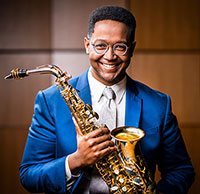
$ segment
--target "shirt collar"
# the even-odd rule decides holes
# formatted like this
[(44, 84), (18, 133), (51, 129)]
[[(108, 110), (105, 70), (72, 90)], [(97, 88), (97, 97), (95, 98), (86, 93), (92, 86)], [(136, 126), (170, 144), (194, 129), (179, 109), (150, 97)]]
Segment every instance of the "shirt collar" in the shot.
[[(97, 80), (92, 76), (91, 68), (90, 66), (88, 73), (88, 81), (90, 86), (91, 94), (92, 99), (95, 99), (95, 101), (99, 102), (102, 96), (103, 91), (106, 86)], [(127, 76), (125, 76), (121, 81), (116, 84), (112, 85), (111, 87), (114, 91), (116, 95), (116, 103), (120, 103), (125, 93), (126, 89)]]

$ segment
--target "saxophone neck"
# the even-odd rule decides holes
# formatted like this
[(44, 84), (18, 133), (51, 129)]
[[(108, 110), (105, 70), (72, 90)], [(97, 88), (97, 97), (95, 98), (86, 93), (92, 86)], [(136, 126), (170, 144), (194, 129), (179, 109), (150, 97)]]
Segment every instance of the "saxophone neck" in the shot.
[(65, 78), (70, 79), (71, 77), (71, 76), (62, 71), (58, 66), (51, 64), (47, 64), (49, 65), (44, 65), (37, 67), (34, 69), (27, 70), (25, 69), (13, 69), (10, 74), (5, 77), (4, 79), (19, 79), (23, 78), (32, 74), (39, 74), (37, 73), (46, 74), (51, 74), (57, 77), (58, 78), (60, 78), (64, 76)]
[(26, 73), (28, 75), (40, 73), (43, 74), (51, 74), (58, 78), (62, 76), (63, 75), (63, 71), (57, 66), (56, 65), (48, 64), (49, 65), (44, 65), (37, 67), (34, 69), (27, 70)]

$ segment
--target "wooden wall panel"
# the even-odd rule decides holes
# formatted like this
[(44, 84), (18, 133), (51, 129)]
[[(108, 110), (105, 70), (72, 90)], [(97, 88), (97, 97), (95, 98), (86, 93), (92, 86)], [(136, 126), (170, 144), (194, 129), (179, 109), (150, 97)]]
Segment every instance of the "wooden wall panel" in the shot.
[[(89, 68), (89, 61), (88, 56), (85, 52), (84, 50), (82, 51), (74, 52), (66, 51), (62, 51), (54, 52), (52, 55), (52, 63), (57, 64), (65, 71), (66, 71), (73, 77), (77, 76), (81, 74)], [(52, 77), (52, 82), (53, 84), (54, 80)]]
[(187, 54), (153, 53), (136, 53), (133, 58), (131, 66), (129, 68), (129, 73), (133, 78), (142, 82), (148, 85), (153, 88), (168, 94), (171, 96), (172, 100), (173, 109), (177, 116), (180, 122), (186, 124), (200, 124), (200, 86), (200, 54)]
[(27, 194), (30, 192), (28, 192), (24, 189), (20, 183), (19, 174), (19, 169), (22, 158), (23, 152), (28, 131), (28, 129), (22, 128), (1, 128), (0, 131), (0, 154), (1, 158), (0, 163), (1, 170), (0, 183), (0, 193), (3, 194)]
[(50, 15), (51, 11), (50, 9), (51, 1), (46, 0), (42, 1), (38, 0), (32, 0), (28, 1), (24, 0), (1, 0), (0, 3), (0, 78), (0, 98), (1, 102), (0, 109), (0, 169), (1, 173), (0, 180), (0, 194), (9, 194), (13, 193), (18, 194), (27, 194), (27, 193), (20, 183), (19, 174), (18, 169), (20, 165), (27, 134), (33, 112), (33, 105), (36, 93), (39, 89), (43, 89), (49, 86), (50, 80), (50, 76), (43, 76), (37, 77), (36, 75), (23, 80), (4, 80), (3, 77), (9, 73), (11, 69), (18, 67), (27, 69), (43, 64), (50, 63), (50, 54), (49, 50), (51, 45), (50, 38)]
[(179, 49), (182, 50), (187, 49), (200, 50), (200, 4), (199, 0), (189, 0), (191, 1), (183, 0), (155, 0), (151, 1), (145, 0), (130, 0), (130, 9), (135, 15), (137, 22), (136, 39), (138, 44), (137, 49), (141, 49), (144, 50), (148, 49), (163, 50), (161, 49), (170, 50), (175, 50)]
[(49, 32), (50, 24), (50, 5), (51, 1), (45, 0), (42, 1), (38, 0), (30, 0), (32, 1), (20, 0), (17, 1), (13, 0), (4, 0), (0, 2), (0, 49), (49, 49), (51, 44), (50, 43), (50, 30)]
[(51, 27), (52, 33), (52, 48), (55, 49), (83, 49), (84, 47), (84, 43), (83, 45), (84, 38), (87, 34), (87, 25), (90, 12), (94, 9), (103, 5), (117, 5), (125, 7), (127, 2), (126, 0), (87, 0), (83, 2), (82, 0), (70, 1), (72, 0), (62, 0), (56, 1), (58, 0), (53, 0), (52, 3), (52, 29)]
[(38, 91), (45, 88), (49, 86), (50, 82), (50, 75), (33, 75), (29, 77), (22, 80), (4, 80), (5, 75), (8, 75), (13, 68), (19, 68), (30, 69), (40, 65), (50, 63), (50, 58), (49, 53), (35, 53), (29, 54), (20, 53), (16, 54), (0, 54), (0, 91), (1, 89), (0, 97), (1, 101), (0, 116), (0, 126), (19, 126), (30, 125), (31, 119), (33, 112), (33, 105), (35, 97)]

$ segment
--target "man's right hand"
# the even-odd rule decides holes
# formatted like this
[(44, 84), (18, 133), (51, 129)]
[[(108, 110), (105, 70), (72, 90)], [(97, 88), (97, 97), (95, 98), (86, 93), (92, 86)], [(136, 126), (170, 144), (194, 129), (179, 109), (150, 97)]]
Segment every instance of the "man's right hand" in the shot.
[(70, 155), (68, 159), (69, 167), (72, 173), (74, 173), (78, 171), (83, 167), (91, 165), (95, 163), (105, 155), (117, 149), (114, 147), (114, 143), (111, 139), (110, 132), (107, 128), (100, 128), (91, 132), (86, 135), (85, 136), (79, 133), (77, 133), (77, 151)]

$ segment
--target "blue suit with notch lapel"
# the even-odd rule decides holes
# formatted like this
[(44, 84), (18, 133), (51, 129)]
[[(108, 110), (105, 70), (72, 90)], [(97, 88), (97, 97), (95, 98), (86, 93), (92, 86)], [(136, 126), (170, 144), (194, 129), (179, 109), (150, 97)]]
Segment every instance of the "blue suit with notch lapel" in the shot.
[[(193, 182), (194, 176), (194, 171), (188, 155), (179, 129), (177, 124), (176, 117), (172, 114), (170, 98), (166, 95), (152, 89), (139, 82), (135, 81), (128, 77), (127, 81), (126, 100), (125, 125), (130, 126), (138, 127), (144, 130), (146, 134), (141, 143), (142, 150), (147, 163), (152, 174), (154, 174), (157, 163), (163, 177), (158, 184), (159, 190), (166, 193), (185, 193)], [(60, 93), (55, 85), (43, 91), (40, 91), (36, 98), (34, 109), (34, 113), (29, 131), (27, 142), (25, 147), (23, 159), (20, 168), (20, 176), (22, 184), (31, 192), (62, 193), (69, 193), (66, 191), (65, 170), (65, 162), (66, 156), (76, 151), (77, 146), (76, 139), (76, 131), (71, 117), (71, 113)], [(80, 76), (68, 81), (76, 90), (84, 102), (91, 104), (90, 90), (87, 77), (87, 71)], [(73, 190), (76, 187), (82, 176), (74, 184)]]

